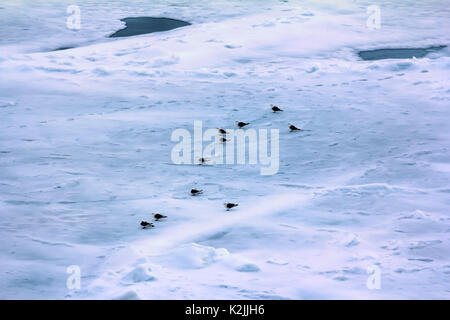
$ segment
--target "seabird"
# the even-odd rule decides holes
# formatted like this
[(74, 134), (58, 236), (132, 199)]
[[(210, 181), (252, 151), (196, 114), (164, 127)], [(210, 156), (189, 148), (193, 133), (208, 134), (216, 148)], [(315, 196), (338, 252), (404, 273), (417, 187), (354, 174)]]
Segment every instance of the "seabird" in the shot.
[(237, 126), (240, 128), (241, 128), (249, 124), (249, 123), (242, 122), (238, 121), (236, 121)]
[(199, 158), (198, 162), (199, 160), (199, 164), (202, 164), (208, 161), (209, 161), (209, 160), (202, 157), (203, 158)]
[(191, 195), (195, 195), (194, 196), (202, 193), (204, 191), (196, 189), (191, 189)]
[(227, 133), (226, 130), (219, 128), (217, 128), (218, 132), (221, 134), (225, 135)]
[(157, 222), (158, 220), (163, 218), (167, 218), (168, 217), (158, 213), (152, 213), (152, 214)]
[(238, 206), (238, 204), (232, 203), (224, 203), (224, 204), (227, 209), (227, 211), (233, 208), (234, 207)]
[(146, 221), (141, 221), (140, 225), (144, 228), (142, 229), (146, 229), (148, 227), (154, 227), (154, 224)]
[(291, 131), (300, 131), (301, 129), (296, 127), (296, 126), (293, 125), (289, 123), (289, 127)]
[(226, 138), (222, 137), (220, 138), (220, 142), (224, 143), (228, 141)]
[(276, 112), (283, 111), (283, 110), (279, 108), (279, 107), (272, 104), (270, 104), (271, 108), (273, 111), (274, 112)]

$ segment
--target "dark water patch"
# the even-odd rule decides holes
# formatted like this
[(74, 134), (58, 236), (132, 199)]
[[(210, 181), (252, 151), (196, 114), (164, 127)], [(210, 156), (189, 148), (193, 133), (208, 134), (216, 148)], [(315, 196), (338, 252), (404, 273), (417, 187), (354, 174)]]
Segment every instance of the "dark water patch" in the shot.
[(191, 25), (191, 23), (185, 21), (168, 18), (156, 17), (129, 17), (120, 20), (126, 23), (126, 27), (109, 36), (112, 37), (125, 37), (144, 34), (150, 34), (148, 33), (167, 31), (178, 28)]
[(28, 201), (10, 200), (5, 200), (7, 201), (3, 201), (7, 204), (19, 206), (23, 205), (28, 206), (28, 205), (37, 206), (43, 206), (51, 204), (49, 203), (51, 202), (35, 201)]
[(414, 57), (419, 58), (424, 57), (430, 53), (433, 53), (442, 50), (448, 46), (442, 45), (440, 46), (436, 46), (425, 48), (399, 48), (383, 49), (379, 49), (363, 51), (359, 51), (358, 54), (363, 60), (370, 60), (368, 61), (387, 59), (410, 59)]
[(43, 51), (37, 51), (40, 52), (44, 52), (49, 53), (59, 51), (69, 50), (72, 49), (77, 48), (77, 46), (63, 46), (54, 48), (43, 49)]
[(76, 47), (68, 46), (64, 46), (66, 47), (61, 47), (57, 48), (54, 50), (52, 51), (58, 51), (67, 50), (75, 48)]

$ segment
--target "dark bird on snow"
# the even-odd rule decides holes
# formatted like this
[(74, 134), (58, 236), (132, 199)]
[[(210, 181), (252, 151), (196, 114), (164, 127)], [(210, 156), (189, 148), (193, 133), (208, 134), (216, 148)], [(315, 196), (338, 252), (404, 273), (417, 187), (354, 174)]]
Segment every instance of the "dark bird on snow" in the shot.
[(150, 227), (154, 227), (154, 224), (146, 221), (141, 221), (140, 225), (144, 228), (142, 229), (146, 229), (147, 227), (152, 228)]
[(221, 134), (225, 135), (227, 133), (226, 130), (219, 128), (217, 128), (218, 132)]
[(236, 121), (237, 126), (240, 128), (241, 128), (249, 124), (249, 123), (242, 122), (238, 121)]
[(199, 158), (198, 162), (199, 160), (199, 164), (203, 164), (207, 162), (208, 160), (209, 162), (209, 160), (202, 157), (203, 158)]
[(202, 193), (204, 191), (196, 189), (191, 189), (191, 195), (195, 195), (194, 196)]
[(152, 214), (157, 222), (159, 219), (167, 218), (168, 217), (158, 213), (152, 213)]
[(238, 206), (238, 204), (232, 203), (224, 203), (224, 204), (227, 209), (228, 210), (232, 209), (234, 207)]
[(289, 129), (292, 131), (300, 131), (301, 129), (296, 127), (296, 126), (293, 125), (289, 123)]
[(220, 139), (221, 144), (222, 143), (224, 143), (228, 141), (226, 138), (222, 137)]
[(279, 107), (272, 104), (270, 104), (271, 108), (273, 111), (274, 112), (276, 112), (283, 111), (283, 110), (279, 108)]

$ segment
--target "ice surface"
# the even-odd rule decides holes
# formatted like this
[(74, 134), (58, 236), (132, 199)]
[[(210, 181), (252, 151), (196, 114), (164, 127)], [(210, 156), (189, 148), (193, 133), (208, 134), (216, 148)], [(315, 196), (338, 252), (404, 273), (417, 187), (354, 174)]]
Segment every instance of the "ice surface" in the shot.
[[(441, 1), (148, 1), (76, 1), (81, 9), (81, 30), (66, 29), (67, 7), (72, 1), (22, 1), (3, 1), (0, 10), (0, 114), (2, 121), (0, 128), (0, 298), (117, 299), (312, 299), (450, 298), (450, 193), (449, 76), (449, 47), (420, 59), (361, 61), (358, 51), (382, 48), (412, 48), (449, 45), (449, 8)], [(171, 162), (171, 132), (178, 128), (193, 129), (194, 120), (202, 120), (205, 128), (233, 128), (235, 120), (251, 122), (251, 128), (280, 128), (280, 171), (274, 176), (261, 176), (259, 165), (176, 165)], [(192, 26), (128, 38), (107, 38), (125, 25), (121, 18), (135, 16), (167, 17), (192, 22)], [(366, 26), (368, 4), (381, 6), (381, 30), (371, 30)], [(68, 265), (81, 267), (81, 290), (66, 288)], [(367, 289), (367, 267), (378, 266), (381, 271), (381, 290)], [(139, 225), (141, 220), (152, 221), (152, 211), (169, 216), (145, 231)], [(237, 202), (240, 206), (227, 213), (223, 202)], [(303, 128), (303, 132), (289, 133), (288, 122)], [(269, 103), (279, 105), (285, 112), (272, 114)], [(197, 198), (189, 195), (191, 188), (204, 189)]]

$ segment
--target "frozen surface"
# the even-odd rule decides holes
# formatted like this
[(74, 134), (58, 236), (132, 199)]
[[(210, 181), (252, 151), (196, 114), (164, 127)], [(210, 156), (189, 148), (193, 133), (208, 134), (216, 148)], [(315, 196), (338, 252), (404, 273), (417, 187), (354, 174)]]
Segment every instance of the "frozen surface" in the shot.
[[(0, 6), (0, 233), (0, 298), (216, 299), (403, 298), (450, 298), (450, 219), (449, 48), (420, 59), (361, 61), (356, 52), (380, 48), (414, 48), (449, 45), (450, 8), (441, 1), (137, 1), (78, 1), (82, 15), (81, 31), (66, 29), (66, 8), (73, 1), (5, 1)], [(260, 176), (259, 166), (225, 165), (176, 165), (171, 162), (171, 132), (178, 127), (192, 130), (194, 120), (202, 120), (206, 128), (233, 128), (235, 120), (251, 122), (251, 128), (280, 128), (280, 171), (274, 176)], [(191, 26), (165, 32), (126, 38), (106, 38), (125, 25), (119, 19), (134, 16), (168, 17), (191, 22)], [(366, 6), (379, 4), (383, 23), (378, 31), (366, 28)], [(66, 288), (67, 266), (81, 267), (81, 290)], [(367, 289), (367, 267), (375, 265), (381, 269), (381, 290)], [(152, 220), (152, 211), (168, 215), (167, 220), (155, 222), (156, 228), (141, 230), (140, 220)], [(223, 202), (239, 202), (239, 208), (225, 212)], [(306, 129), (302, 132), (289, 133), (288, 121)], [(203, 189), (205, 194), (192, 198), (188, 192), (192, 187)], [(286, 111), (275, 115), (269, 110), (272, 102)], [(64, 47), (78, 48), (52, 51)]]

